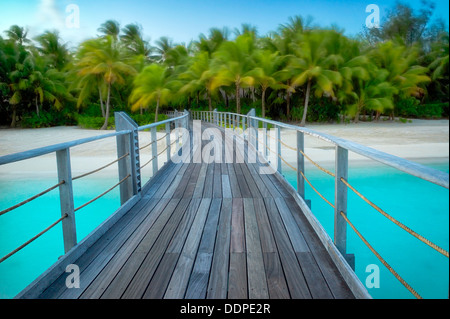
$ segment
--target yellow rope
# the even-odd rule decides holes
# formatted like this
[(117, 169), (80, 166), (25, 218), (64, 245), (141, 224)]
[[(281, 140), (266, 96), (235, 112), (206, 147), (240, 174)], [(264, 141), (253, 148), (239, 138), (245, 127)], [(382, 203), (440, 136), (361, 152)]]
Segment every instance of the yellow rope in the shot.
[(69, 217), (67, 213), (51, 225), (41, 232), (23, 244), (5, 256), (0, 259), (0, 263), (1, 263), (19, 251), (38, 238), (55, 226), (65, 218)]
[(354, 192), (376, 210), (395, 224), (415, 237), (432, 248), (439, 252), (448, 258), (449, 256), (449, 252), (438, 246), (422, 236), (400, 222), (385, 212), (380, 208), (369, 200), (364, 196), (348, 183), (345, 179), (341, 178), (341, 181)]
[(306, 177), (303, 173), (304, 172), (300, 172), (300, 173), (307, 182), (316, 193), (325, 201), (331, 206), (334, 208), (335, 208), (334, 204), (333, 204), (329, 201), (318, 191), (317, 190)]
[(63, 179), (61, 182), (45, 190), (40, 193), (29, 198), (9, 208), (2, 211), (0, 211), (0, 216), (9, 212), (37, 198), (53, 190), (61, 185), (65, 183), (65, 182)]
[(115, 185), (109, 189), (93, 199), (84, 204), (79, 207), (75, 209), (74, 208), (74, 213), (75, 212), (83, 208), (108, 193), (118, 186), (132, 175), (129, 174), (128, 175)]
[(128, 156), (130, 154), (128, 153), (127, 153), (110, 163), (97, 169), (79, 176), (72, 178), (72, 180), (76, 180), (87, 176), (95, 173), (103, 169), (108, 167), (124, 158)]
[[(290, 146), (285, 143), (280, 139), (273, 137), (269, 134), (269, 137), (275, 140), (276, 141), (278, 141), (287, 148), (297, 152), (298, 151), (314, 165), (319, 169), (324, 172), (333, 177), (335, 177), (335, 174), (319, 165), (318, 163), (314, 161), (301, 150), (297, 150), (296, 148)], [(269, 148), (268, 146), (267, 148)]]
[(342, 212), (340, 212), (341, 215), (344, 219), (366, 245), (376, 256), (389, 271), (418, 299), (422, 299), (422, 298), (405, 280), (387, 263), (381, 256), (367, 241), (349, 220), (346, 215)]

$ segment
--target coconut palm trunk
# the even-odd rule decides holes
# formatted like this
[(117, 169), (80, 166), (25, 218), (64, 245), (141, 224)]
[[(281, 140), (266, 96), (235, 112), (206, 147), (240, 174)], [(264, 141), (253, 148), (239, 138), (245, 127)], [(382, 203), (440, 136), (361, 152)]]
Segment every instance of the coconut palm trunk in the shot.
[(308, 109), (309, 100), (311, 85), (311, 79), (309, 79), (307, 83), (307, 87), (305, 99), (304, 110), (302, 120), (300, 126), (305, 126), (306, 122), (307, 111)]
[(236, 111), (239, 115), (241, 113), (240, 100), (240, 86), (239, 81), (236, 81)]
[(209, 110), (210, 112), (213, 111), (212, 108), (212, 101), (211, 94), (208, 89), (207, 93), (208, 99)]
[(35, 99), (36, 113), (39, 118), (40, 116), (40, 112), (38, 102), (38, 96), (36, 95)]
[(262, 90), (261, 104), (262, 112), (262, 117), (265, 118), (265, 97), (266, 89), (268, 88), (263, 87)]
[(102, 115), (102, 117), (105, 117), (105, 112), (103, 100), (101, 90), (100, 84), (98, 87), (99, 92), (100, 104)]
[(106, 106), (105, 121), (102, 127), (101, 126), (101, 130), (105, 130), (107, 129), (109, 116), (110, 110), (110, 95), (111, 85), (112, 84), (108, 83), (108, 88), (107, 97)]
[(158, 113), (160, 102), (160, 96), (158, 96), (156, 108), (155, 113), (155, 123), (158, 122)]

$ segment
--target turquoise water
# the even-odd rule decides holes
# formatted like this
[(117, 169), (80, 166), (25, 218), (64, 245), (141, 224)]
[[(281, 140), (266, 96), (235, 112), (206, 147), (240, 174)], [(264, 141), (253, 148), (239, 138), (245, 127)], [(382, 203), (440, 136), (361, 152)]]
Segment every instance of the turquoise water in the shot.
[[(0, 264), (0, 298), (12, 298), (54, 263), (64, 252), (61, 223), (59, 224), (11, 257)], [(59, 191), (56, 189), (43, 196), (15, 210), (0, 216), (0, 258), (6, 255), (42, 231), (60, 218)], [(119, 193), (118, 187), (98, 200), (76, 212), (77, 240), (81, 240), (114, 212), (120, 206)], [(51, 178), (41, 179), (16, 180), (10, 181), (0, 179), (0, 210), (5, 209), (30, 197), (57, 183), (56, 179)], [(117, 177), (107, 178), (98, 178), (93, 175), (73, 182), (74, 194), (74, 204), (77, 208), (118, 183)]]
[[(370, 166), (357, 165), (349, 168), (349, 182), (356, 189), (386, 212), (416, 232), (448, 251), (449, 247), (449, 190), (383, 165), (374, 164)], [(449, 276), (449, 259), (401, 229), (379, 213), (349, 189), (348, 194), (348, 218), (371, 245), (400, 276), (424, 298), (448, 298)], [(347, 252), (355, 255), (356, 261), (355, 270), (363, 285), (372, 271), (366, 272), (366, 266), (376, 264), (380, 270), (379, 287), (367, 289), (373, 298), (398, 298), (405, 299), (414, 297), (383, 265), (354, 232), (349, 226), (347, 232)], [(306, 191), (306, 198), (312, 200), (312, 211), (329, 235), (333, 239), (334, 225), (334, 209), (316, 194), (305, 181)], [(306, 166), (306, 175), (314, 187), (324, 195), (330, 202), (334, 203), (334, 179), (313, 166)], [(421, 163), (449, 173), (448, 160), (444, 163)], [(287, 168), (283, 173), (292, 185), (296, 187), (296, 174)]]
[[(349, 182), (385, 211), (415, 231), (447, 250), (449, 249), (449, 195), (448, 190), (391, 168), (375, 164), (370, 166), (349, 166)], [(349, 190), (348, 195), (348, 217), (362, 234), (390, 265), (424, 298), (448, 298), (449, 268), (448, 259), (419, 241), (389, 221)], [(10, 258), (0, 264), (0, 298), (12, 298), (49, 267), (64, 253), (62, 241), (62, 233), (60, 224)], [(0, 217), (0, 258), (28, 240), (50, 225), (60, 217), (59, 198), (58, 190), (54, 190), (44, 196)], [(366, 267), (372, 264), (378, 265), (380, 272), (380, 287), (367, 289), (374, 298), (414, 298), (377, 259), (349, 227), (348, 232), (348, 252), (356, 255), (356, 273), (364, 285), (367, 276)], [(76, 213), (77, 233), (79, 241), (88, 234), (120, 206), (119, 199), (119, 188), (116, 189)], [(46, 178), (9, 181), (0, 179), (0, 210), (11, 206), (57, 183), (54, 178)], [(94, 175), (74, 182), (75, 208), (85, 203), (117, 183), (117, 176), (109, 178), (99, 178)], [(312, 200), (312, 211), (333, 239), (333, 209), (327, 204), (306, 184), (306, 197)], [(329, 201), (334, 202), (334, 179), (315, 168), (307, 166), (306, 175), (317, 189), (323, 193)], [(427, 163), (426, 165), (448, 172), (449, 166), (448, 161), (444, 163)], [(296, 186), (296, 176), (286, 168), (283, 172), (292, 185)]]

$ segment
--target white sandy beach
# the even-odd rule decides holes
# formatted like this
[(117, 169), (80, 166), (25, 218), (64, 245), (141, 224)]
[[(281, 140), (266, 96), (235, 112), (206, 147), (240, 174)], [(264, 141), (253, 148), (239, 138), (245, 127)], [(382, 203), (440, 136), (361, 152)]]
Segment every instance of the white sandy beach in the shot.
[[(412, 123), (386, 122), (366, 122), (346, 124), (308, 124), (307, 128), (356, 142), (387, 153), (414, 161), (432, 159), (449, 160), (449, 120), (413, 120)], [(86, 130), (76, 127), (56, 127), (37, 129), (0, 129), (0, 156), (83, 138), (114, 132), (112, 131)], [(116, 159), (116, 138), (109, 138), (71, 148), (71, 162), (74, 176), (102, 166)], [(12, 177), (25, 178), (35, 175), (41, 175), (56, 176), (56, 161), (54, 153), (37, 158), (15, 163), (0, 166), (0, 178)], [(307, 136), (305, 140), (305, 151), (314, 161), (331, 164), (334, 160), (334, 150), (333, 145)], [(294, 131), (282, 131), (282, 139), (286, 144), (296, 146)], [(290, 162), (295, 163), (295, 153), (283, 147), (283, 157)], [(141, 164), (146, 163), (151, 157), (151, 151), (149, 147), (141, 152)], [(150, 136), (148, 132), (140, 132), (140, 146), (148, 145)], [(116, 164), (97, 174), (105, 176), (117, 173)], [(350, 153), (348, 157), (352, 160), (361, 160), (360, 156)], [(158, 149), (165, 148), (165, 139), (159, 142)], [(160, 158), (160, 167), (165, 158), (163, 154)], [(151, 164), (145, 168), (151, 172)], [(158, 137), (162, 137), (165, 133), (158, 133)]]

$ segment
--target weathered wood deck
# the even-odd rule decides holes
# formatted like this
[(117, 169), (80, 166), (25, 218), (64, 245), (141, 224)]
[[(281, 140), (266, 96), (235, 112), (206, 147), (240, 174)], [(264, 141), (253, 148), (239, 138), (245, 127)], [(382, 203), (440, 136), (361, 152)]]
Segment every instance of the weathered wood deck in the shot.
[[(241, 163), (227, 164), (199, 164), (195, 163), (175, 164), (171, 162), (164, 167), (146, 187), (141, 200), (78, 258), (75, 263), (80, 269), (80, 289), (68, 289), (66, 285), (67, 273), (62, 272), (60, 276), (39, 294), (38, 298), (162, 298), (177, 299), (228, 298), (233, 299), (260, 298), (355, 298), (316, 234), (292, 196), (274, 175), (259, 175), (258, 164)], [(238, 151), (234, 156), (242, 156)]]

